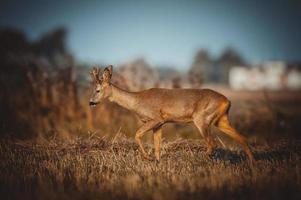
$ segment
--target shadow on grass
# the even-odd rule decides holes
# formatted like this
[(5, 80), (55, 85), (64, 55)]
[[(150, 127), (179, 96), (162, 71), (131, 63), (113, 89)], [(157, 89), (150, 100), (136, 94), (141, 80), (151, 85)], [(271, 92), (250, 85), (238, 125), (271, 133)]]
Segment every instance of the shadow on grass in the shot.
[[(261, 160), (274, 162), (275, 161), (285, 160), (289, 159), (292, 155), (293, 154), (301, 154), (301, 149), (296, 149), (292, 150), (286, 149), (278, 149), (278, 150), (254, 152), (254, 157), (256, 161), (260, 161)], [(238, 152), (225, 149), (217, 148), (209, 157), (214, 160), (219, 160), (228, 161), (232, 164), (237, 164), (247, 160), (247, 158), (243, 151), (239, 152)]]

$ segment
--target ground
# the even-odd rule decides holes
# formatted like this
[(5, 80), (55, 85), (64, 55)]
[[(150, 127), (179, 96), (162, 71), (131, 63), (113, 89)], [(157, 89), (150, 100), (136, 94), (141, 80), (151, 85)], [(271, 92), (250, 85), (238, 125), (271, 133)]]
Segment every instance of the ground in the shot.
[[(99, 138), (75, 139), (71, 141), (65, 141), (53, 140), (36, 143), (7, 140), (0, 140), (0, 185), (1, 199), (163, 199), (241, 199), (301, 199), (301, 141), (278, 140), (271, 145), (251, 144), (257, 161), (255, 169), (251, 170), (244, 154), (239, 147), (233, 149), (218, 148), (212, 156), (205, 155), (206, 149), (203, 140), (178, 139), (174, 141), (163, 141), (162, 158), (160, 162), (144, 160), (139, 152), (138, 147), (133, 140), (120, 136), (113, 139)], [(146, 149), (152, 154), (152, 144), (146, 144)]]

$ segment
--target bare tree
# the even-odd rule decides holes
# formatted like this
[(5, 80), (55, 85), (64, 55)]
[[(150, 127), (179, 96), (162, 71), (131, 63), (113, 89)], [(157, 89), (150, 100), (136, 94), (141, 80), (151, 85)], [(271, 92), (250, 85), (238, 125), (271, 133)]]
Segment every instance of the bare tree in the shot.
[(210, 71), (211, 63), (212, 63), (209, 55), (207, 51), (203, 49), (202, 49), (198, 51), (195, 56), (194, 61), (188, 73), (189, 80), (191, 84), (195, 87), (199, 87), (205, 82), (209, 81), (210, 79)]
[(229, 83), (229, 73), (230, 69), (234, 66), (244, 66), (245, 64), (244, 60), (243, 59), (237, 51), (230, 47), (229, 47), (227, 48), (226, 48), (216, 62), (219, 67), (219, 74), (220, 82), (227, 84)]

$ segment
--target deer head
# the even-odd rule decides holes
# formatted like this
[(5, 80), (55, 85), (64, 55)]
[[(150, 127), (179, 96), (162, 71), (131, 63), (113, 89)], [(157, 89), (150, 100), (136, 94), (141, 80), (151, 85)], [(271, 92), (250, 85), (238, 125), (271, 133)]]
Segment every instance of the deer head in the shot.
[(103, 72), (101, 77), (103, 77), (100, 80), (100, 68), (98, 68), (94, 67), (90, 72), (90, 74), (93, 80), (93, 84), (94, 86), (92, 95), (90, 99), (89, 105), (91, 106), (95, 106), (103, 100), (107, 98), (111, 95), (111, 83), (110, 83), (112, 75), (113, 67), (111, 64), (110, 66), (106, 67)]

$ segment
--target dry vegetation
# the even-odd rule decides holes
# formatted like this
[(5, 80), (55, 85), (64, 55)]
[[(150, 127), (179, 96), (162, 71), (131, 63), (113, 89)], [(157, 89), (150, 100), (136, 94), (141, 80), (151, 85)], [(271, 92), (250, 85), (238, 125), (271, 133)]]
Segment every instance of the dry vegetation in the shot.
[[(301, 199), (301, 169), (300, 115), (300, 93), (293, 93), (287, 97), (281, 93), (270, 93), (266, 95), (262, 92), (237, 92), (216, 88), (232, 100), (231, 120), (240, 132), (248, 136), (258, 162), (254, 171), (250, 170), (245, 157), (237, 145), (232, 143), (216, 130), (212, 131), (220, 136), (230, 150), (219, 149), (209, 158), (205, 153), (205, 145), (198, 132), (192, 125), (167, 125), (163, 130), (166, 139), (163, 143), (161, 163), (147, 161), (142, 158), (135, 143), (131, 138), (139, 125), (137, 118), (131, 113), (111, 103), (104, 102), (94, 110), (88, 107), (89, 90), (73, 78), (73, 69), (69, 68), (48, 73), (38, 68), (23, 71), (22, 87), (18, 87), (20, 83), (6, 82), (9, 78), (2, 76), (0, 99), (0, 118), (4, 126), (0, 126), (2, 136), (0, 140), (0, 199), (174, 199), (268, 199)], [(152, 153), (151, 133), (144, 138), (148, 143), (147, 148), (149, 153)], [(27, 138), (27, 140), (16, 140), (16, 138)]]
[[(301, 150), (300, 133), (300, 93), (293, 93), (287, 97), (281, 93), (270, 93), (266, 95), (262, 92), (237, 92), (216, 88), (232, 100), (231, 120), (240, 132), (248, 137), (258, 161), (255, 171), (251, 171), (243, 154), (237, 144), (231, 143), (216, 130), (212, 131), (220, 136), (230, 150), (219, 149), (209, 158), (205, 153), (205, 145), (198, 132), (192, 125), (166, 125), (163, 130), (166, 139), (163, 143), (161, 163), (147, 161), (142, 158), (132, 138), (140, 122), (131, 112), (105, 101), (94, 110), (88, 107), (89, 90), (73, 78), (74, 68), (68, 68), (51, 72), (30, 68), (22, 71), (20, 82), (9, 81), (11, 76), (1, 76), (0, 87), (1, 136), (0, 143), (0, 197), (4, 199), (160, 199), (164, 200), (175, 199), (278, 199), (288, 198), (293, 199), (301, 199)], [(152, 152), (152, 134), (147, 134), (144, 140), (148, 141), (147, 150)], [(115, 74), (117, 81), (122, 79)]]
[[(78, 66), (64, 45), (65, 32), (62, 28), (42, 37), (37, 41), (29, 41), (23, 33), (15, 30), (0, 30), (0, 160), (0, 199), (160, 199), (164, 200), (179, 199), (301, 199), (301, 137), (300, 133), (301, 127), (301, 95), (300, 91), (263, 92), (234, 91), (224, 88), (210, 87), (226, 95), (232, 102), (232, 108), (230, 113), (231, 121), (238, 130), (247, 137), (254, 150), (258, 162), (254, 171), (250, 170), (244, 155), (236, 144), (231, 143), (216, 130), (213, 130), (214, 134), (218, 134), (226, 145), (228, 150), (220, 148), (209, 158), (205, 153), (205, 145), (198, 132), (192, 125), (166, 125), (163, 130), (164, 138), (161, 163), (147, 161), (142, 158), (132, 138), (140, 122), (132, 113), (111, 103), (103, 102), (95, 109), (89, 109), (88, 100), (90, 95), (88, 75), (89, 66)], [(182, 82), (178, 77), (170, 77), (173, 81), (150, 79), (150, 75), (157, 76), (143, 61), (139, 60), (134, 65), (114, 71), (113, 80), (114, 84), (131, 91), (155, 87), (168, 86), (176, 88), (194, 86)], [(152, 134), (148, 134), (144, 139), (148, 152), (152, 152)]]
[[(160, 163), (153, 162), (144, 160), (138, 152), (138, 146), (132, 141), (120, 135), (111, 140), (91, 135), (89, 139), (78, 139), (67, 142), (53, 140), (38, 144), (2, 140), (0, 144), (0, 184), (1, 196), (5, 199), (165, 199), (241, 199), (301, 199), (301, 142), (280, 141), (273, 145), (256, 145), (255, 155), (257, 162), (255, 173), (251, 171), (242, 152), (237, 149), (227, 150), (219, 149), (209, 158), (205, 153), (205, 146), (201, 140), (187, 140), (179, 139), (172, 142), (163, 141), (163, 156)], [(148, 152), (152, 151), (152, 145), (147, 145)]]

